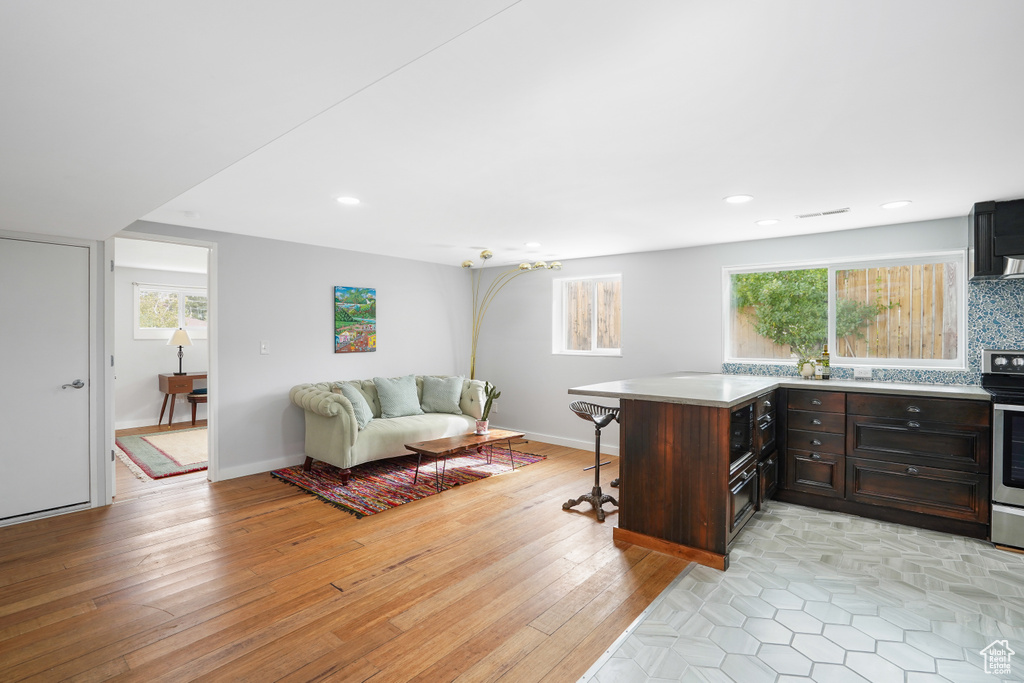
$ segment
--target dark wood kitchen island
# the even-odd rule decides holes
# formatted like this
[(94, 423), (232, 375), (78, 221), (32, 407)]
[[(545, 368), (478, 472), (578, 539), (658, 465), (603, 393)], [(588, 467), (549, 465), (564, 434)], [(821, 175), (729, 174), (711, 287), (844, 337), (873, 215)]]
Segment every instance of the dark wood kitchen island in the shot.
[(774, 389), (779, 379), (692, 373), (680, 373), (671, 375), (619, 381), (572, 388), (569, 394), (620, 399), (620, 476), (618, 521), (613, 538), (723, 570), (728, 567), (728, 543), (743, 524), (733, 525), (731, 481), (736, 482), (737, 471), (730, 471), (730, 435), (733, 410), (752, 404), (757, 397)]
[[(988, 536), (987, 496), (989, 395), (978, 386), (944, 385), (846, 380), (812, 381), (790, 378), (694, 373), (676, 374), (595, 384), (568, 389), (573, 394), (620, 401), (620, 479), (618, 521), (613, 538), (724, 570), (729, 566), (729, 545), (756, 509), (779, 488), (778, 498), (793, 503), (983, 538)], [(741, 426), (753, 422), (748, 436)], [(903, 418), (890, 417), (895, 409)]]

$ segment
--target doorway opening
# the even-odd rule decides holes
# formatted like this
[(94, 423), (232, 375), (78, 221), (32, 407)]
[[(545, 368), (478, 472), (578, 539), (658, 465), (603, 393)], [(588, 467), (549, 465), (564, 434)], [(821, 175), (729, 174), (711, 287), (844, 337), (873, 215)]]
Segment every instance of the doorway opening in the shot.
[(115, 502), (133, 498), (154, 487), (202, 482), (214, 478), (213, 417), (211, 388), (213, 291), (211, 285), (212, 248), (198, 243), (147, 236), (120, 235), (111, 240), (113, 248), (110, 304), (113, 308), (113, 454), (110, 481)]

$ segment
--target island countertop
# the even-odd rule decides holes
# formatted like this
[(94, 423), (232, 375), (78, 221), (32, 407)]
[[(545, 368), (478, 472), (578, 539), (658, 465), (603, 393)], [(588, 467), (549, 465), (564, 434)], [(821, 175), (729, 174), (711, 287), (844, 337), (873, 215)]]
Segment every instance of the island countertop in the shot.
[(979, 386), (849, 380), (806, 380), (789, 377), (772, 377), (691, 372), (678, 372), (664, 375), (606, 382), (570, 388), (568, 394), (728, 408), (738, 405), (763, 393), (781, 387), (810, 390), (919, 396), (990, 401), (990, 395)]

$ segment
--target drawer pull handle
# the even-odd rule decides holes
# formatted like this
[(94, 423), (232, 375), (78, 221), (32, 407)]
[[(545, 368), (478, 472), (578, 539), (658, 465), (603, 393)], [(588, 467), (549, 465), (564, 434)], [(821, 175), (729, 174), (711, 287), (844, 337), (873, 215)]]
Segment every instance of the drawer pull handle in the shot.
[(921, 426), (919, 422), (915, 421), (908, 421), (907, 426), (910, 428), (918, 428)]
[(920, 472), (917, 468), (913, 467), (908, 467), (906, 473), (910, 475), (916, 475)]
[(913, 405), (911, 405), (907, 407), (907, 412), (916, 413), (920, 413), (921, 411), (920, 407)]
[(822, 443), (820, 440), (814, 439), (811, 441), (811, 445), (818, 446), (818, 445), (822, 445)]
[(764, 408), (771, 408), (772, 405), (770, 401), (769, 400), (765, 400), (762, 405), (763, 405)]
[(822, 405), (822, 403), (820, 399), (812, 399), (811, 404), (814, 405), (818, 406)]
[(814, 460), (820, 460), (821, 458), (820, 454), (816, 453), (811, 453), (811, 458)]
[(774, 461), (770, 458), (766, 460), (766, 464), (767, 466), (771, 466), (774, 465)]
[(822, 423), (820, 419), (813, 419), (812, 422), (813, 425), (821, 425)]

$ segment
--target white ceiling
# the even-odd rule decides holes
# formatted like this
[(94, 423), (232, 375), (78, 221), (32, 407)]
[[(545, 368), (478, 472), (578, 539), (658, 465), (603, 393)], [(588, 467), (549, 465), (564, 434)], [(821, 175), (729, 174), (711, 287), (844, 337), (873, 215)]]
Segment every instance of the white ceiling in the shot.
[[(807, 233), (965, 215), (975, 201), (1024, 197), (1024, 40), (1024, 3), (1019, 0), (734, 0), (730, 2), (670, 0), (352, 0), (113, 2), (45, 1), (0, 3), (0, 229), (105, 239), (137, 218), (453, 264), (489, 246), (502, 261), (580, 257)], [(755, 195), (748, 205), (727, 205), (721, 198), (738, 192)], [(848, 214), (808, 219), (793, 216), (845, 207)], [(886, 212), (879, 204), (906, 197), (911, 206)], [(363, 200), (357, 207), (340, 206), (334, 199), (346, 194)], [(753, 225), (761, 218), (781, 218), (772, 228)]]

